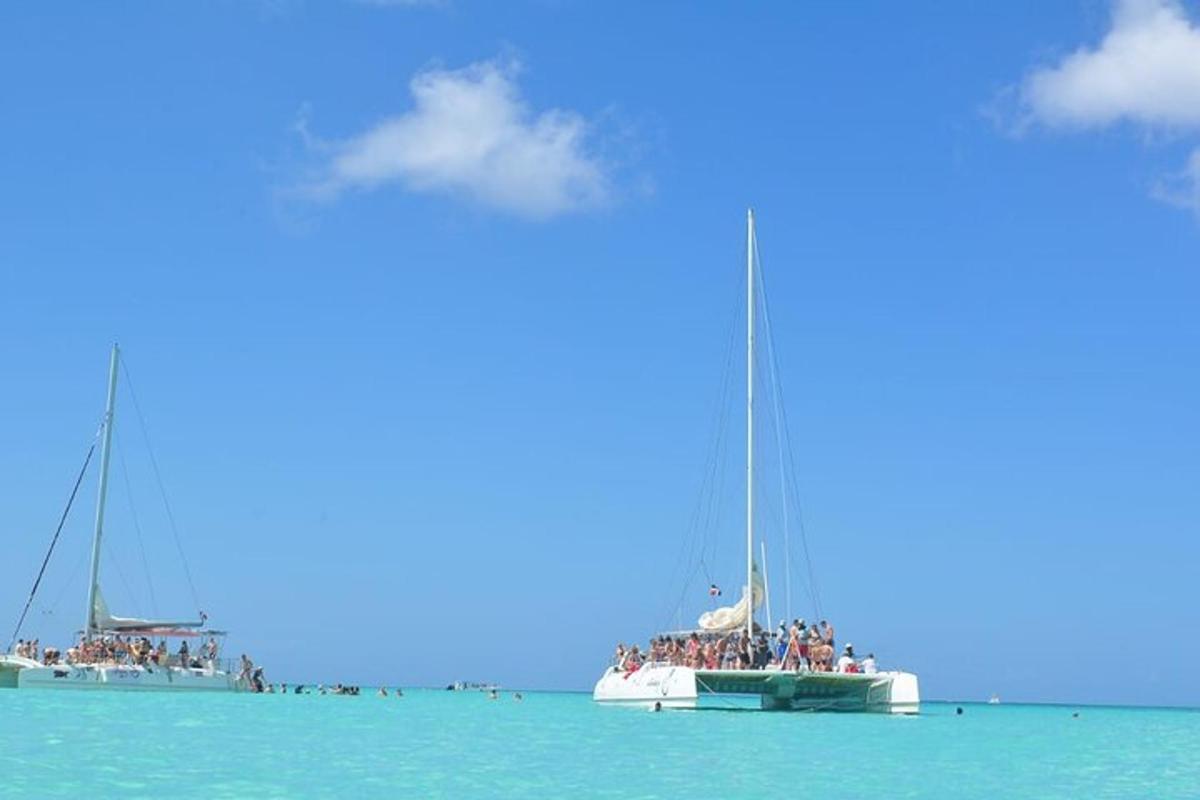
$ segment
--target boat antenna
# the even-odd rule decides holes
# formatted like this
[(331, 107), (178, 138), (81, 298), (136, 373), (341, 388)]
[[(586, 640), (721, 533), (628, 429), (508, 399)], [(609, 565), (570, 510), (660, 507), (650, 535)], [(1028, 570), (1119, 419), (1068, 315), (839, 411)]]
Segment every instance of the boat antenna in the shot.
[(95, 601), (98, 588), (99, 566), (111, 451), (115, 401), (119, 361), (119, 346), (114, 342), (111, 353), (106, 408), (102, 423), (103, 431), (100, 468), (88, 596), (84, 630), (84, 638), (90, 641), (95, 627)]
[(746, 518), (747, 618), (746, 622), (748, 643), (753, 639), (753, 622), (754, 618), (753, 587), (754, 556), (753, 551), (753, 434), (754, 334), (754, 251), (755, 229), (753, 209), (749, 208), (747, 212), (747, 251), (746, 255), (747, 275), (747, 383), (746, 400), (747, 404), (746, 479)]

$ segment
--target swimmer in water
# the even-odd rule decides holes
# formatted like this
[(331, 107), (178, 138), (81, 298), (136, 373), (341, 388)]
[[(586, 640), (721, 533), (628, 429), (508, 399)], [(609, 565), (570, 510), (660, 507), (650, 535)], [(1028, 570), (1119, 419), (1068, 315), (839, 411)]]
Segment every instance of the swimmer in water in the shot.
[(523, 695), (519, 692), (515, 692), (513, 696), (514, 700), (519, 702), (523, 700)]
[(656, 701), (652, 709), (653, 712), (662, 712), (662, 705), (660, 701)]
[(956, 710), (956, 715), (961, 715), (964, 713), (962, 707), (957, 707)]
[(378, 696), (383, 697), (387, 697), (388, 695), (386, 688), (381, 686), (378, 691)]
[(492, 700), (497, 700), (499, 697), (498, 693), (496, 689), (490, 690), (489, 699)]

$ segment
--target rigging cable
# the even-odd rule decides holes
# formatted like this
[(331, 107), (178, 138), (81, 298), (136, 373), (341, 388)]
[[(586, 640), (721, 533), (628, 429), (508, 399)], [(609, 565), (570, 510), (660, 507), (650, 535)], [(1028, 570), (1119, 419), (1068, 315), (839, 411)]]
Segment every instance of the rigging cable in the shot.
[(766, 334), (770, 383), (770, 392), (774, 411), (773, 426), (776, 441), (782, 508), (782, 525), (784, 537), (785, 600), (787, 610), (784, 618), (790, 618), (793, 612), (792, 593), (791, 546), (788, 507), (788, 497), (781, 425), (780, 397), (778, 390), (778, 376), (774, 368), (773, 332), (766, 309), (766, 289), (758, 251), (757, 239), (754, 241), (755, 259), (759, 268), (757, 272), (761, 290), (759, 294), (762, 299), (764, 323)]
[[(793, 450), (785, 405), (783, 401), (783, 389), (779, 374), (778, 363), (775, 351), (764, 275), (760, 267), (758, 276), (762, 289), (761, 295), (765, 326), (767, 332), (768, 354), (771, 364), (771, 370), (774, 380), (778, 417), (782, 425), (783, 443), (786, 447), (790, 482), (793, 498), (796, 504), (797, 520), (804, 555), (810, 599), (813, 604), (817, 620), (822, 617), (819, 589), (815, 580), (799, 496)], [(757, 241), (754, 241), (754, 251), (756, 262), (760, 260)], [(783, 453), (780, 447), (781, 462)]]
[(668, 586), (674, 585), (676, 570), (682, 568), (680, 593), (671, 615), (677, 616), (681, 611), (688, 590), (697, 572), (701, 570), (712, 580), (707, 568), (706, 555), (710, 545), (715, 549), (713, 530), (720, 515), (721, 493), (724, 472), (722, 465), (728, 419), (727, 397), (732, 367), (733, 340), (731, 331), (730, 344), (722, 374), (722, 384), (718, 402), (714, 414), (712, 438), (704, 469), (699, 493), (689, 529), (691, 534), (687, 540)]
[(76, 562), (55, 598), (49, 605), (41, 605), (41, 614), (54, 617), (67, 593), (75, 584), (76, 580), (80, 575), (90, 553), (87, 549), (81, 548)]
[(142, 534), (133, 496), (132, 488), (123, 448), (119, 446), (117, 448), (126, 489), (126, 493), (139, 551), (146, 578), (146, 582), (148, 587), (152, 614), (158, 616), (158, 606), (153, 586), (151, 574), (146, 553), (144, 547)]
[[(736, 307), (729, 320), (729, 331), (725, 357), (722, 368), (717, 403), (713, 413), (710, 438), (695, 508), (692, 513), (685, 538), (666, 587), (674, 587), (677, 575), (681, 578), (678, 597), (666, 620), (668, 624), (680, 614), (685, 598), (697, 571), (702, 570), (712, 580), (707, 567), (706, 554), (711, 547), (715, 559), (716, 544), (714, 530), (720, 517), (725, 474), (723, 466), (729, 415), (728, 398), (732, 391), (732, 378), (738, 315)], [(699, 547), (698, 562), (696, 551)]]
[(102, 545), (109, 561), (113, 566), (120, 580), (130, 604), (134, 611), (138, 616), (142, 616), (142, 611), (138, 597), (134, 592), (131, 584), (126, 577), (110, 545), (109, 541), (105, 539)]
[(32, 588), (10, 640), (7, 652), (11, 652), (19, 634), (29, 609), (33, 601), (66, 521), (95, 449), (99, 433), (98, 431), (87, 452), (85, 459), (74, 484), (50, 544)]
[(200, 604), (188, 562), (183, 549), (175, 520), (166, 492), (157, 461), (150, 443), (147, 429), (130, 375), (124, 359), (121, 365), (130, 393), (153, 469), (177, 550), (183, 566), (186, 579), (194, 602), (199, 611)]

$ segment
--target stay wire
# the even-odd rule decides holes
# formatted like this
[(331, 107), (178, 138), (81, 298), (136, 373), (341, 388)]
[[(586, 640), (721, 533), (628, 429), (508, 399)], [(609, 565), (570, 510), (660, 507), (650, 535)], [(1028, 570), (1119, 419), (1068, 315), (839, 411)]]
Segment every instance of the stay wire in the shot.
[[(794, 456), (786, 408), (783, 398), (783, 389), (779, 374), (777, 355), (774, 346), (773, 328), (770, 323), (770, 311), (765, 279), (760, 268), (758, 277), (763, 290), (761, 294), (764, 319), (767, 335), (769, 357), (771, 361), (777, 404), (787, 456), (789, 484), (796, 507), (797, 524), (800, 534), (804, 557), (810, 598), (818, 620), (823, 616), (820, 599), (820, 594), (814, 573), (797, 482)], [(759, 259), (758, 245), (755, 239), (754, 246), (756, 263)]]
[(55, 615), (68, 591), (74, 587), (76, 579), (80, 574), (89, 554), (87, 549), (81, 548), (76, 562), (68, 574), (68, 578), (62, 585), (53, 602), (47, 606), (41, 605), (42, 613), (51, 616)]
[(682, 578), (679, 588), (679, 596), (667, 616), (665, 630), (671, 619), (678, 616), (696, 573), (702, 569), (708, 575), (706, 556), (711, 544), (715, 554), (714, 528), (720, 515), (725, 473), (723, 466), (729, 415), (728, 398), (732, 390), (733, 361), (737, 328), (738, 312), (736, 307), (730, 317), (728, 340), (722, 369), (717, 403), (710, 429), (710, 437), (696, 504), (669, 581), (664, 585), (673, 587), (677, 576)]
[(6, 652), (11, 652), (35, 597), (53, 552), (58, 541), (94, 452), (99, 435), (98, 431), (87, 451), (83, 464), (78, 474), (49, 546), (31, 590), (14, 630)]
[(131, 482), (123, 447), (118, 445), (118, 451), (126, 492), (127, 499), (130, 511), (141, 561), (145, 574), (150, 601), (152, 614), (158, 616), (158, 606), (152, 580), (152, 575), (144, 546), (142, 533), (134, 499)]
[(112, 564), (119, 578), (132, 607), (138, 616), (142, 616), (142, 611), (139, 599), (134, 591), (121, 566), (120, 560), (116, 558), (115, 554), (107, 538), (103, 542), (104, 551), (108, 558), (108, 562)]
[(699, 494), (689, 527), (689, 534), (668, 584), (672, 585), (680, 568), (683, 570), (679, 596), (668, 617), (668, 621), (680, 612), (689, 587), (697, 572), (702, 569), (708, 574), (705, 559), (714, 526), (714, 516), (719, 515), (720, 500), (718, 486), (724, 482), (719, 479), (724, 474), (721, 465), (729, 410), (725, 401), (732, 375), (732, 336), (736, 329), (731, 327), (731, 339), (722, 373), (721, 388), (712, 426), (711, 442), (705, 462)]
[(176, 547), (179, 554), (192, 598), (199, 611), (201, 607), (198, 596), (187, 559), (183, 549), (172, 509), (168, 499), (164, 484), (155, 454), (150, 442), (147, 428), (125, 360), (121, 360), (121, 367), (127, 383), (152, 466)]

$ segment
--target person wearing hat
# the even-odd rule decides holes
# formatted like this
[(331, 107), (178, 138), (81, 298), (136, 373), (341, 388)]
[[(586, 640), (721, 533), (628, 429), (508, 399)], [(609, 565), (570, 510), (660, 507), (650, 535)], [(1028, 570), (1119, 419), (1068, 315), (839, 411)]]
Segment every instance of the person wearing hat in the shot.
[(836, 672), (843, 673), (854, 671), (857, 669), (854, 656), (852, 644), (848, 643), (845, 647), (842, 655), (837, 662), (837, 667)]

